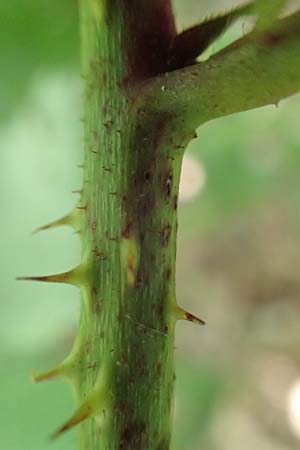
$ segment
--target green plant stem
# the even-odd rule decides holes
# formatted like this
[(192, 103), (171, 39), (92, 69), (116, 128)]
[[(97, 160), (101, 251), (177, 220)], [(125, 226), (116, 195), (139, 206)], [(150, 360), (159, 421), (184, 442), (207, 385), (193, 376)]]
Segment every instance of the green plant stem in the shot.
[(116, 450), (168, 450), (170, 444), (174, 370), (173, 365), (174, 328), (176, 321), (182, 314), (175, 304), (175, 265), (177, 218), (177, 202), (181, 160), (188, 137), (181, 132), (174, 133), (174, 115), (164, 113), (153, 116), (150, 111), (137, 109), (131, 99), (131, 84), (161, 72), (164, 68), (166, 51), (175, 29), (170, 9), (166, 1), (101, 2), (82, 0), (80, 4), (83, 68), (85, 91), (84, 138), (85, 142), (84, 183), (80, 206), (83, 216), (81, 232), (83, 251), (82, 311), (77, 339), (71, 357), (73, 368), (72, 374), (79, 410), (61, 431), (85, 419), (80, 428), (80, 450)]
[(145, 82), (143, 86), (138, 86), (136, 96), (148, 105), (152, 105), (153, 111), (162, 112), (181, 111), (181, 127), (195, 128), (210, 120), (231, 114), (271, 104), (277, 105), (279, 101), (298, 92), (300, 88), (300, 13), (298, 12), (284, 19), (276, 21), (270, 29), (260, 32), (256, 30), (215, 55), (207, 61), (161, 75)]
[(170, 2), (166, 0), (80, 0), (80, 17), (84, 87), (84, 144), (83, 185), (80, 202), (71, 214), (40, 229), (70, 224), (80, 233), (82, 243), (82, 263), (74, 270), (58, 275), (30, 278), (40, 281), (65, 282), (81, 287), (82, 306), (78, 333), (72, 352), (60, 366), (35, 377), (36, 382), (62, 375), (72, 383), (78, 406), (76, 412), (57, 432), (55, 436), (81, 423), (79, 433), (79, 450), (170, 450), (174, 369), (173, 365), (174, 329), (178, 318), (203, 323), (199, 319), (177, 306), (175, 290), (175, 274), (178, 190), (183, 151), (195, 134), (195, 128), (208, 120), (272, 103), (299, 91), (300, 85), (300, 13), (279, 21), (269, 29), (258, 29), (205, 62), (170, 72), (168, 56), (177, 37)]

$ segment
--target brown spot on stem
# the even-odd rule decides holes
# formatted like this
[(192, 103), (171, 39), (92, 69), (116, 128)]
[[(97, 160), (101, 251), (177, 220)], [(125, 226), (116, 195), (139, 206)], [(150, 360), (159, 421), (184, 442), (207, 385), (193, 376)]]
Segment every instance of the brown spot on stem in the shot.
[(144, 180), (147, 182), (150, 180), (151, 176), (150, 170), (149, 172), (148, 170), (144, 172)]
[(96, 362), (92, 363), (87, 366), (87, 369), (95, 369), (96, 367)]
[(135, 283), (135, 287), (138, 288), (142, 287), (145, 283), (145, 276), (142, 270), (143, 269), (139, 269), (136, 276)]
[(134, 284), (135, 282), (135, 278), (134, 261), (133, 256), (130, 254), (129, 253), (127, 260), (127, 271), (128, 279), (132, 281), (131, 282), (130, 284)]
[(93, 314), (98, 315), (100, 313), (101, 309), (99, 301), (95, 299), (92, 304), (92, 310)]
[(172, 170), (170, 170), (164, 178), (163, 185), (164, 196), (166, 203), (169, 203), (171, 195), (172, 190), (173, 176)]
[(166, 273), (166, 280), (169, 281), (170, 281), (172, 273), (172, 272), (171, 268), (167, 268)]
[(99, 258), (99, 259), (104, 261), (105, 260), (107, 259), (106, 255), (103, 252), (99, 251), (96, 247), (92, 252), (94, 253), (95, 257)]
[(121, 450), (139, 450), (144, 447), (143, 443), (145, 438), (145, 434), (146, 426), (143, 422), (139, 423), (140, 422), (130, 422), (121, 432), (119, 448)]
[(89, 225), (92, 231), (95, 231), (97, 227), (97, 221), (95, 219), (91, 218), (89, 218)]
[(129, 239), (130, 237), (133, 226), (132, 222), (130, 221), (128, 221), (123, 229), (121, 233), (122, 237), (126, 238), (124, 239)]
[(279, 45), (287, 39), (287, 35), (281, 32), (270, 31), (268, 32), (264, 32), (260, 38), (260, 42), (264, 45), (270, 47), (275, 47)]
[(109, 121), (104, 121), (103, 124), (104, 127), (109, 128), (110, 128), (113, 124), (112, 120), (107, 120)]
[(178, 207), (178, 195), (174, 195), (173, 200), (173, 209), (176, 211)]
[(162, 243), (163, 247), (167, 247), (168, 245), (171, 233), (171, 226), (168, 224), (163, 228), (162, 233)]

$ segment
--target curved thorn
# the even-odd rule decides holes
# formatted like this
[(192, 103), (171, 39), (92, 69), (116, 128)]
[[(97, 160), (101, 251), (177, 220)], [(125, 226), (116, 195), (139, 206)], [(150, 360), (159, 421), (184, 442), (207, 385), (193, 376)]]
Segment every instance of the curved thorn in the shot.
[(200, 325), (204, 325), (206, 324), (205, 321), (198, 317), (186, 311), (182, 308), (178, 306), (176, 312), (176, 316), (177, 320), (186, 320), (191, 322), (196, 323)]
[(42, 231), (61, 226), (68, 225), (72, 225), (71, 220), (71, 214), (69, 214), (59, 219), (37, 228), (32, 232), (32, 234), (36, 234)]
[(107, 386), (106, 379), (107, 373), (104, 369), (99, 375), (96, 383), (94, 391), (90, 394), (86, 401), (78, 408), (68, 421), (63, 424), (51, 437), (51, 439), (55, 439), (63, 433), (67, 431), (91, 417), (96, 417), (100, 419), (101, 416), (104, 421), (106, 415), (109, 410), (109, 395), (106, 386)]
[(93, 415), (94, 411), (93, 402), (90, 400), (81, 405), (78, 409), (69, 420), (62, 425), (59, 429), (52, 434), (51, 439), (52, 440), (53, 440), (57, 438), (63, 433), (69, 430)]
[(45, 276), (21, 277), (17, 277), (16, 280), (27, 281), (50, 282), (55, 283), (63, 283), (77, 286), (83, 283), (82, 282), (84, 271), (84, 266), (80, 265), (69, 271), (58, 274), (51, 275)]
[(54, 228), (61, 226), (70, 226), (76, 229), (78, 225), (78, 216), (79, 212), (77, 208), (69, 213), (59, 219), (49, 223), (43, 226), (39, 227), (32, 232), (32, 234), (37, 234), (38, 232)]

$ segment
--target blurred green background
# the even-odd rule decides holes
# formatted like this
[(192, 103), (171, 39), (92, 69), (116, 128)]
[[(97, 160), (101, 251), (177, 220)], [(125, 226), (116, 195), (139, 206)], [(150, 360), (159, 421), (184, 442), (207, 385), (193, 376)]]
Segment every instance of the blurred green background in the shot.
[[(208, 322), (204, 329), (181, 322), (177, 327), (176, 352), (177, 369), (174, 449), (197, 450), (289, 450), (299, 448), (300, 430), (300, 255), (299, 251), (300, 205), (299, 165), (300, 161), (299, 96), (280, 103), (279, 108), (270, 107), (230, 117), (207, 124), (198, 130), (198, 137), (188, 149), (183, 168), (181, 191), (177, 286), (179, 302)], [(79, 262), (80, 248), (77, 236), (65, 228), (32, 236), (31, 231), (36, 227), (62, 215), (73, 207), (77, 197), (71, 192), (81, 186), (81, 171), (77, 166), (82, 160), (81, 88), (76, 0), (0, 0), (1, 96), (0, 123), (1, 236), (0, 387), (0, 448), (8, 450), (58, 450), (75, 449), (76, 432), (72, 431), (53, 443), (47, 437), (74, 409), (70, 389), (59, 381), (33, 385), (30, 379), (32, 369), (45, 370), (63, 359), (70, 349), (76, 332), (79, 304), (77, 290), (67, 286), (44, 285), (16, 282), (16, 275), (47, 274), (66, 270)], [(175, 5), (179, 30), (219, 9), (231, 6), (232, 1), (176, 0)], [(245, 31), (249, 25), (242, 20), (209, 50), (209, 54)]]

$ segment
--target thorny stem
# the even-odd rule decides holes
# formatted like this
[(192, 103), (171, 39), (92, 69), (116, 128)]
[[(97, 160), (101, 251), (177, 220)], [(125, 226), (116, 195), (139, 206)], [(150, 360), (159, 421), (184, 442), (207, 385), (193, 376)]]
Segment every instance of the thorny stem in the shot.
[[(70, 381), (74, 387), (78, 408), (74, 414), (57, 432), (55, 436), (80, 423), (79, 446), (80, 450), (170, 450), (174, 372), (173, 363), (174, 329), (178, 318), (200, 323), (204, 322), (177, 306), (175, 290), (175, 272), (178, 192), (181, 164), (184, 149), (194, 136), (196, 127), (211, 119), (278, 101), (298, 91), (300, 84), (300, 13), (274, 23), (269, 29), (260, 28), (205, 62), (184, 67), (189, 59), (182, 52), (182, 48), (192, 49), (192, 59), (196, 57), (195, 46), (187, 46), (186, 38), (196, 32), (206, 44), (233, 20), (246, 11), (243, 7), (221, 19), (215, 19), (183, 36), (185, 42), (177, 38), (170, 0), (80, 0), (80, 17), (85, 104), (84, 125), (85, 148), (83, 185), (80, 202), (73, 212), (41, 229), (70, 224), (80, 234), (82, 242), (82, 261), (79, 267), (59, 275), (29, 278), (41, 281), (64, 282), (81, 287), (82, 307), (78, 333), (72, 352), (60, 366), (34, 377), (36, 382), (60, 376)], [(204, 46), (199, 41), (199, 52)]]

